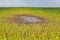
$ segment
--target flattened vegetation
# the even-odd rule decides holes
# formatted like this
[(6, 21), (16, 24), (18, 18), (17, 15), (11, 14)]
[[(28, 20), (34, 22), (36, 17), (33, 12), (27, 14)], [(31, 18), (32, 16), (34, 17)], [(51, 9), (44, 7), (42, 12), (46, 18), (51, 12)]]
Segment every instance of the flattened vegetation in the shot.
[(12, 15), (14, 16), (8, 18), (8, 22), (11, 23), (15, 23), (20, 25), (23, 24), (28, 24), (26, 25), (31, 24), (36, 24), (43, 25), (47, 25), (48, 24), (48, 20), (46, 18), (38, 16), (25, 14), (20, 14), (16, 15)]

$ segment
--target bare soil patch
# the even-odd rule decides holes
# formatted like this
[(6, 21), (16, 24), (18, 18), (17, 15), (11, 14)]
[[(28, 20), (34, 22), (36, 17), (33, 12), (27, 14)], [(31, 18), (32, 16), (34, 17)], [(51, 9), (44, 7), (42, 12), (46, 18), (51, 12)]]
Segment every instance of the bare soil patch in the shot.
[(17, 14), (19, 15), (14, 15), (10, 17), (7, 18), (7, 21), (10, 23), (15, 23), (20, 25), (23, 24), (28, 24), (26, 25), (31, 24), (36, 24), (43, 25), (47, 25), (48, 23), (48, 22), (47, 18), (38, 16), (25, 14)]

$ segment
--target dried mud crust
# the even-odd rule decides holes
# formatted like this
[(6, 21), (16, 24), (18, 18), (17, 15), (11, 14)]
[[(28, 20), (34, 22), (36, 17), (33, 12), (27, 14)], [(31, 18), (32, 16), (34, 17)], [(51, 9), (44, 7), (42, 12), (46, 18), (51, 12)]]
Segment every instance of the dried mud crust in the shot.
[(7, 21), (12, 24), (13, 23), (15, 23), (19, 25), (24, 24), (28, 24), (26, 25), (31, 24), (36, 24), (43, 25), (47, 25), (49, 21), (48, 20), (47, 18), (38, 16), (25, 14), (17, 14), (19, 15), (14, 15), (10, 17), (7, 18)]

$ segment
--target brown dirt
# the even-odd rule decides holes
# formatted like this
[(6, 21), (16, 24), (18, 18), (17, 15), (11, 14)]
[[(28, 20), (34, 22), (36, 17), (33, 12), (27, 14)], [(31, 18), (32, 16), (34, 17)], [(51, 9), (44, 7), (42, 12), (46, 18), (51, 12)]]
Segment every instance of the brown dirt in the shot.
[[(18, 15), (13, 15), (13, 16), (7, 18), (7, 20), (9, 23), (15, 23), (21, 25), (21, 24), (27, 24), (28, 25), (28, 24), (39, 24), (40, 25), (46, 26), (48, 24), (48, 19), (44, 17), (36, 16), (35, 15), (28, 15), (28, 14), (18, 14)], [(35, 21), (34, 19), (39, 20), (39, 21)], [(29, 21), (31, 19), (33, 20), (31, 22)], [(26, 17), (26, 18), (23, 18), (23, 16)], [(26, 18), (28, 18), (26, 19)], [(26, 20), (25, 19), (26, 19)], [(28, 19), (28, 20), (27, 20)]]

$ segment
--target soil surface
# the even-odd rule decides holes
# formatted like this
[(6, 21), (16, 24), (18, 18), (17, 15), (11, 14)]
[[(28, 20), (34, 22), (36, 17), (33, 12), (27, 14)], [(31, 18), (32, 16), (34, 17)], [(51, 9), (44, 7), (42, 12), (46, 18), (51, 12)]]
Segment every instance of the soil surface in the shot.
[(48, 22), (47, 18), (42, 17), (33, 15), (21, 14), (17, 15), (14, 15), (10, 17), (8, 17), (8, 22), (10, 23), (12, 23), (21, 24), (19, 25), (24, 24), (35, 24), (46, 25)]

